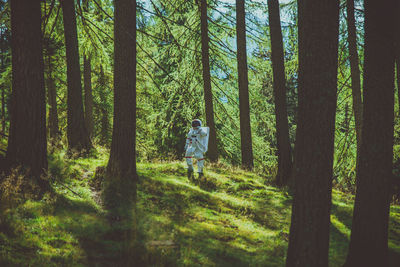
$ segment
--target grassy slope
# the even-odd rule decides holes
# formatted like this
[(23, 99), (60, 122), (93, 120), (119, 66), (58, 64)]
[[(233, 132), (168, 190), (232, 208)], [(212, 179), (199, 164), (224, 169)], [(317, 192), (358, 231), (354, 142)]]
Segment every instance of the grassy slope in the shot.
[[(141, 261), (147, 265), (160, 266), (283, 266), (289, 232), (291, 199), (286, 193), (274, 187), (265, 185), (262, 178), (253, 173), (221, 166), (208, 167), (206, 174), (207, 180), (199, 185), (189, 182), (185, 175), (184, 165), (178, 162), (164, 163), (138, 164), (139, 177), (137, 210)], [(104, 212), (94, 200), (87, 182), (92, 179), (95, 167), (106, 163), (106, 159), (88, 159), (71, 162), (69, 166), (62, 166), (62, 158), (52, 158), (53, 173), (63, 176), (71, 176), (63, 181), (64, 185), (55, 182), (56, 194), (38, 202), (29, 201), (6, 213), (6, 221), (1, 221), (0, 246), (0, 265), (67, 266), (107, 265), (117, 262), (121, 256), (118, 251), (121, 246), (118, 240), (113, 239), (112, 230), (105, 220)], [(341, 266), (346, 255), (351, 225), (352, 205), (353, 201), (351, 196), (334, 191), (333, 196), (330, 256), (330, 266)], [(398, 265), (400, 252), (400, 208), (394, 205), (391, 209), (389, 245), (391, 249), (391, 257)], [(70, 187), (74, 193), (64, 186)]]

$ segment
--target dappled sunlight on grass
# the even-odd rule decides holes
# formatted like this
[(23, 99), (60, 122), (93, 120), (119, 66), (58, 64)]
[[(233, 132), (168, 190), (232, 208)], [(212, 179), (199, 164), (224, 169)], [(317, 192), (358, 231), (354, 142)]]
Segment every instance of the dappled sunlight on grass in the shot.
[[(137, 221), (138, 232), (136, 249), (141, 266), (283, 266), (288, 245), (292, 198), (286, 191), (267, 184), (261, 175), (221, 165), (211, 165), (206, 167), (205, 180), (192, 182), (187, 179), (185, 166), (182, 162), (138, 164)], [(54, 193), (45, 197), (42, 201), (27, 201), (16, 209), (7, 211), (6, 231), (0, 234), (0, 265), (62, 266), (101, 266), (118, 265), (131, 256), (123, 254), (124, 243), (119, 239), (119, 229), (109, 224), (104, 210), (94, 198), (95, 193), (90, 186), (97, 166), (106, 164), (106, 157), (84, 159), (69, 159), (65, 164), (59, 154), (50, 161), (51, 168), (58, 177), (53, 182)], [(332, 195), (329, 262), (331, 266), (341, 266), (345, 261), (351, 229), (354, 196), (333, 190)], [(389, 232), (390, 256), (394, 265), (399, 262), (400, 248), (400, 207), (392, 205)]]
[[(171, 224), (171, 234), (163, 238), (171, 239), (180, 244), (181, 256), (176, 262), (194, 267), (205, 260), (205, 266), (282, 266), (287, 245), (287, 240), (281, 238), (282, 233), (287, 235), (290, 212), (290, 206), (282, 204), (288, 199), (283, 193), (275, 190), (270, 192), (257, 175), (238, 170), (231, 173), (216, 172), (212, 169), (208, 169), (205, 176), (211, 179), (217, 185), (214, 191), (206, 191), (191, 183), (185, 176), (185, 171), (183, 163), (166, 163), (159, 165), (138, 164), (138, 168), (141, 179), (140, 194), (146, 195), (151, 193), (151, 197), (144, 197), (143, 208), (158, 214), (169, 214), (168, 210), (176, 212), (176, 206), (184, 206), (184, 209), (178, 209), (182, 213), (179, 221), (172, 219)], [(155, 231), (151, 231), (148, 235), (144, 233), (144, 237), (150, 240), (162, 238), (153, 235)], [(147, 217), (146, 224), (156, 224), (151, 218)], [(149, 206), (148, 200), (151, 199), (158, 204)], [(138, 209), (142, 206), (139, 199)], [(266, 258), (271, 258), (266, 264)], [(173, 190), (177, 194), (170, 194)], [(267, 199), (265, 194), (260, 192), (267, 192)], [(172, 196), (179, 196), (176, 200)]]

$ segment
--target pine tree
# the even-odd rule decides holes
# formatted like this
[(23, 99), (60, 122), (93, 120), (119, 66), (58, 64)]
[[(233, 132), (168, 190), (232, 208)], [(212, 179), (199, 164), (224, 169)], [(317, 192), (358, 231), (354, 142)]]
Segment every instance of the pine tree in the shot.
[(352, 93), (353, 107), (355, 123), (357, 143), (357, 158), (356, 169), (358, 169), (360, 149), (361, 144), (362, 118), (362, 108), (361, 89), (360, 74), (358, 54), (357, 47), (357, 40), (355, 23), (354, 8), (354, 0), (347, 0), (347, 18), (348, 40), (349, 49), (350, 67), (351, 73)]
[(273, 72), (273, 83), (275, 103), (276, 128), (278, 160), (278, 171), (276, 181), (278, 185), (283, 185), (287, 184), (290, 176), (292, 167), (291, 150), (289, 136), (288, 118), (287, 114), (286, 93), (285, 68), (284, 63), (284, 54), (280, 19), (279, 4), (278, 0), (268, 0), (268, 5), (271, 46), (271, 56)]
[(47, 88), (47, 96), (49, 107), (49, 116), (48, 120), (49, 136), (52, 142), (56, 143), (60, 137), (59, 124), (58, 118), (57, 97), (57, 92), (56, 83), (54, 77), (54, 65), (53, 58), (54, 50), (49, 44), (46, 50), (47, 52), (47, 76), (46, 80)]
[(294, 181), (295, 185), (289, 241), (286, 263), (287, 267), (298, 266), (320, 267), (328, 265), (329, 235), (330, 218), (334, 140), (337, 82), (339, 8), (339, 0), (305, 0), (298, 2), (299, 54), (298, 121), (296, 136), (295, 153)]
[(208, 31), (207, 0), (201, 0), (200, 8), (201, 14), (201, 32), (202, 54), (203, 83), (204, 85), (204, 95), (206, 118), (207, 125), (210, 129), (209, 138), (209, 143), (208, 156), (211, 162), (216, 162), (218, 159), (217, 140), (216, 135), (216, 131), (214, 119), (213, 96), (211, 86), (211, 80), (209, 58), (209, 42)]
[(68, 147), (70, 151), (74, 150), (80, 153), (82, 152), (86, 153), (92, 149), (92, 145), (85, 125), (83, 105), (82, 94), (81, 74), (80, 70), (79, 55), (76, 20), (75, 7), (75, 0), (60, 0), (62, 5), (64, 28), (65, 42), (67, 62), (67, 77), (68, 91), (67, 104), (68, 108), (67, 113), (67, 129)]
[(12, 91), (10, 113), (11, 119), (7, 153), (6, 158), (11, 167), (21, 165), (35, 181), (40, 188), (40, 193), (45, 192), (49, 187), (48, 181), (40, 178), (47, 171), (46, 118), (44, 68), (42, 45), (41, 18), (41, 8), (39, 0), (12, 0), (11, 3), (12, 57)]
[(135, 147), (136, 141), (136, 33), (136, 1), (126, 0), (115, 0), (114, 44), (114, 120), (110, 156), (107, 167), (106, 176), (105, 202), (108, 209), (117, 216), (121, 216), (129, 211), (126, 208), (135, 203), (136, 197), (136, 180), (137, 182)]
[(246, 36), (245, 13), (245, 0), (236, 0), (236, 18), (237, 24), (236, 28), (237, 36), (237, 55), (238, 75), (239, 95), (240, 117), (241, 148), (242, 158), (242, 167), (246, 169), (252, 169), (254, 165), (253, 161), (252, 140), (251, 134), (250, 115), (249, 95), (248, 86), (248, 71), (246, 49)]
[(357, 188), (355, 202), (349, 251), (345, 266), (388, 266), (388, 228), (390, 201), (390, 192), (392, 177), (394, 118), (394, 36), (396, 28), (395, 17), (399, 14), (395, 12), (398, 8), (398, 1), (392, 0), (381, 2), (365, 0), (365, 44), (363, 105), (363, 125), (359, 167), (356, 179)]
[[(85, 123), (89, 137), (93, 137), (94, 126), (93, 115), (93, 102), (92, 83), (91, 78), (92, 80), (92, 70), (91, 59), (90, 55), (84, 55), (84, 98), (85, 114), (84, 119), (85, 117)], [(84, 0), (83, 3), (83, 7), (84, 11), (88, 12), (88, 0)]]

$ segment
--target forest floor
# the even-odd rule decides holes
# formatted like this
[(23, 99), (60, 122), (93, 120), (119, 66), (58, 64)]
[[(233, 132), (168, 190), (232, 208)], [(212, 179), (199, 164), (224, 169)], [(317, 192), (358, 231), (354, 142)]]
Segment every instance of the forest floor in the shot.
[[(257, 174), (222, 165), (206, 166), (205, 179), (200, 184), (187, 180), (184, 162), (168, 162), (164, 163), (138, 163), (139, 181), (138, 185), (137, 220), (139, 256), (143, 266), (284, 266), (289, 234), (291, 202), (291, 197), (287, 192), (270, 185)], [(49, 168), (53, 178), (54, 193), (39, 201), (29, 201), (19, 204), (15, 208), (3, 211), (0, 227), (0, 266), (119, 266), (121, 243), (110, 234), (113, 230), (106, 218), (106, 214), (99, 202), (98, 182), (94, 177), (96, 166), (105, 166), (107, 159), (104, 152), (96, 158), (67, 160), (62, 153), (49, 156)], [(351, 228), (352, 208), (354, 199), (352, 195), (333, 190), (331, 219), (329, 260), (331, 266), (341, 266), (345, 260)], [(389, 246), (392, 266), (400, 266), (400, 207), (392, 205), (390, 213)]]

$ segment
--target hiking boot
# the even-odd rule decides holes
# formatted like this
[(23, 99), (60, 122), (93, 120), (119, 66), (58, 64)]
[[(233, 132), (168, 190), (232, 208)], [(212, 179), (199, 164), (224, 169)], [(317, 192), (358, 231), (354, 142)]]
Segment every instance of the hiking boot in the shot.
[(198, 179), (201, 179), (203, 177), (203, 173), (201, 172), (199, 173), (198, 174)]

